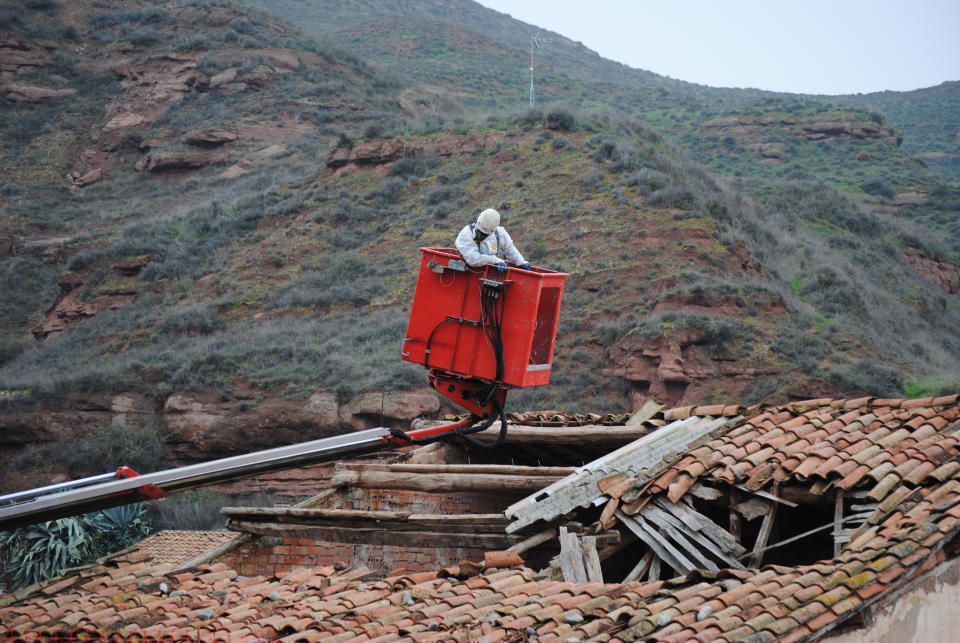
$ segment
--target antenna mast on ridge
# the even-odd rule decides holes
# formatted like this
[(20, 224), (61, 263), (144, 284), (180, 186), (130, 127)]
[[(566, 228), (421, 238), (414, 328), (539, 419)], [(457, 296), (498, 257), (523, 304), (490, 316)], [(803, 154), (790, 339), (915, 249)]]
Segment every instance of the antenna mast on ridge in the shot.
[(535, 47), (541, 47), (543, 43), (552, 41), (551, 39), (542, 37), (542, 32), (539, 32), (531, 38), (530, 80), (529, 97), (529, 106), (532, 110), (535, 106), (534, 77), (534, 55)]

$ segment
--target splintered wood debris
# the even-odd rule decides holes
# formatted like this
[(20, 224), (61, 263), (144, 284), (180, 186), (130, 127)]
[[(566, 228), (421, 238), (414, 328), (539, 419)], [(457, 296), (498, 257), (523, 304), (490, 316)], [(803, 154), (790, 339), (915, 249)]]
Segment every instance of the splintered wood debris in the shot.
[(507, 508), (504, 514), (513, 521), (507, 527), (507, 533), (513, 533), (539, 520), (552, 521), (577, 508), (602, 504), (610, 499), (598, 486), (599, 481), (612, 475), (624, 473), (634, 478), (636, 483), (641, 483), (657, 474), (679, 454), (726, 425), (736, 422), (739, 418), (694, 416), (674, 422), (578, 469), (573, 473)]

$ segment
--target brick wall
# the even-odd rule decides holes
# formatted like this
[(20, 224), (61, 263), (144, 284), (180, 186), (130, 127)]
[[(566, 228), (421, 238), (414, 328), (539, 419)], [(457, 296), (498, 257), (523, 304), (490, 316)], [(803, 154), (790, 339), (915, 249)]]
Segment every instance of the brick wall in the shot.
[[(351, 544), (315, 541), (309, 539), (260, 537), (226, 555), (222, 561), (245, 575), (267, 575), (282, 574), (296, 567), (326, 566), (340, 564), (346, 567), (366, 565), (384, 577), (394, 570), (403, 569), (409, 572), (432, 569), (456, 564), (463, 560), (482, 561), (485, 549), (464, 547), (438, 547), (424, 548), (412, 542), (410, 546), (383, 545), (373, 542), (365, 544)], [(327, 508), (353, 509), (377, 511), (407, 511), (415, 513), (454, 515), (500, 513), (508, 506), (526, 495), (482, 492), (440, 493), (426, 493), (417, 491), (348, 489), (339, 492), (324, 504)]]
[(285, 573), (295, 568), (339, 565), (349, 567), (365, 565), (378, 572), (381, 577), (387, 576), (391, 571), (402, 569), (408, 572), (434, 569), (455, 564), (463, 560), (482, 561), (484, 550), (475, 548), (422, 548), (415, 545), (407, 547), (391, 545), (330, 543), (298, 538), (277, 538), (261, 537), (229, 554), (222, 561), (243, 575), (277, 575)]

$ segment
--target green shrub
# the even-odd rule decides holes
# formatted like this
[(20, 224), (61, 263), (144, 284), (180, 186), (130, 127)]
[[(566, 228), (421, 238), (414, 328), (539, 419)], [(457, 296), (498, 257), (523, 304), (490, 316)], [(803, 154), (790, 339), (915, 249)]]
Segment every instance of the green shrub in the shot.
[(49, 12), (57, 8), (57, 4), (56, 0), (24, 0), (24, 5), (28, 10)]
[(781, 355), (790, 362), (797, 364), (806, 372), (812, 374), (817, 370), (820, 361), (830, 353), (830, 348), (825, 341), (816, 335), (809, 333), (805, 330), (794, 325), (789, 324), (782, 327), (775, 343), (772, 347), (773, 351)]
[(899, 369), (887, 366), (870, 359), (862, 359), (855, 364), (831, 374), (831, 379), (838, 383), (850, 394), (864, 393), (870, 395), (888, 397), (897, 396), (901, 392), (904, 382), (903, 374)]
[(321, 269), (304, 275), (291, 284), (280, 289), (273, 301), (273, 306), (282, 307), (330, 306), (340, 304), (367, 305), (373, 297), (383, 292), (383, 281), (379, 276), (371, 273), (369, 262), (354, 252), (342, 252), (323, 256)]
[(540, 127), (544, 122), (544, 114), (542, 110), (538, 109), (530, 109), (515, 117), (514, 122), (526, 131), (536, 127)]
[(152, 502), (149, 508), (152, 519), (159, 529), (188, 530), (218, 530), (224, 527), (225, 517), (220, 514), (220, 509), (225, 506), (241, 504), (233, 501), (226, 494), (208, 489), (194, 489)]
[(425, 176), (439, 165), (439, 160), (434, 158), (414, 157), (407, 157), (399, 160), (393, 163), (390, 168), (388, 174), (391, 176), (400, 176), (408, 178), (417, 178)]
[(833, 269), (829, 267), (822, 267), (814, 271), (811, 277), (803, 280), (799, 294), (816, 305), (820, 311), (831, 315), (842, 314), (858, 314), (865, 311), (865, 304), (857, 289), (844, 279)]
[(693, 209), (696, 205), (696, 197), (692, 191), (684, 186), (675, 185), (661, 189), (656, 190), (647, 197), (647, 201), (650, 205), (683, 209)]
[(431, 190), (425, 197), (425, 202), (427, 206), (435, 205), (449, 201), (453, 196), (453, 192), (450, 188), (444, 187), (439, 187)]
[(260, 493), (241, 496), (232, 496), (210, 489), (194, 489), (149, 503), (148, 509), (151, 522), (156, 530), (179, 530), (202, 531), (223, 530), (226, 518), (219, 511), (226, 506), (242, 507), (249, 506), (273, 506), (273, 501), (268, 495)]
[(650, 168), (642, 168), (635, 172), (632, 177), (628, 180), (627, 184), (631, 186), (637, 187), (639, 192), (648, 197), (652, 192), (666, 188), (672, 182), (670, 176), (663, 172)]
[(907, 380), (903, 382), (903, 393), (905, 397), (913, 399), (927, 397), (936, 397), (960, 392), (960, 383), (955, 378), (942, 376), (933, 376), (931, 377), (923, 377)]
[(865, 193), (877, 196), (881, 196), (890, 199), (895, 195), (895, 190), (881, 180), (875, 179), (862, 184), (860, 187)]
[(6, 319), (9, 323), (20, 324), (30, 315), (46, 310), (53, 302), (60, 290), (57, 285), (58, 271), (31, 256), (14, 256), (0, 261), (0, 290), (3, 294), (3, 304), (0, 308), (0, 320)]
[(572, 114), (564, 110), (556, 109), (547, 113), (545, 121), (545, 124), (548, 129), (562, 131), (572, 131), (575, 126), (575, 119)]
[(665, 332), (696, 331), (695, 343), (712, 345), (721, 348), (725, 347), (736, 341), (750, 341), (755, 335), (755, 329), (737, 320), (721, 316), (697, 313), (679, 312), (670, 312), (645, 319), (629, 332), (650, 338), (660, 336)]
[(171, 310), (165, 317), (160, 326), (161, 331), (179, 336), (194, 335), (208, 335), (224, 329), (226, 325), (225, 320), (213, 310), (210, 306), (202, 304), (194, 304), (187, 307)]

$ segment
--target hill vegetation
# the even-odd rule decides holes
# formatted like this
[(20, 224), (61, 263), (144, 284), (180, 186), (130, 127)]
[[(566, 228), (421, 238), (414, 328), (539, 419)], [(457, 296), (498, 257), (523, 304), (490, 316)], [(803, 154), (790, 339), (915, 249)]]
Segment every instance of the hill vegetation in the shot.
[[(0, 395), (5, 412), (72, 403), (78, 396), (137, 391), (160, 401), (178, 392), (301, 398), (317, 391), (334, 392), (343, 404), (361, 392), (420, 389), (425, 375), (398, 358), (420, 246), (449, 246), (457, 230), (485, 206), (497, 207), (517, 244), (535, 264), (570, 272), (551, 386), (510, 394), (512, 407), (596, 411), (628, 410), (650, 397), (673, 404), (864, 394), (917, 396), (955, 386), (960, 353), (959, 188), (943, 137), (957, 110), (934, 105), (952, 85), (904, 96), (802, 97), (701, 87), (613, 64), (558, 34), (544, 51), (537, 73), (541, 109), (527, 110), (521, 73), (532, 28), (464, 0), (443, 3), (277, 2), (256, 7), (219, 0), (97, 2), (33, 2), (27, 12), (4, 8), (0, 21), (6, 59), (0, 147), (0, 277), (6, 302), (0, 313)], [(930, 116), (921, 130), (901, 125), (920, 112)], [(264, 9), (284, 14), (309, 34)]]

